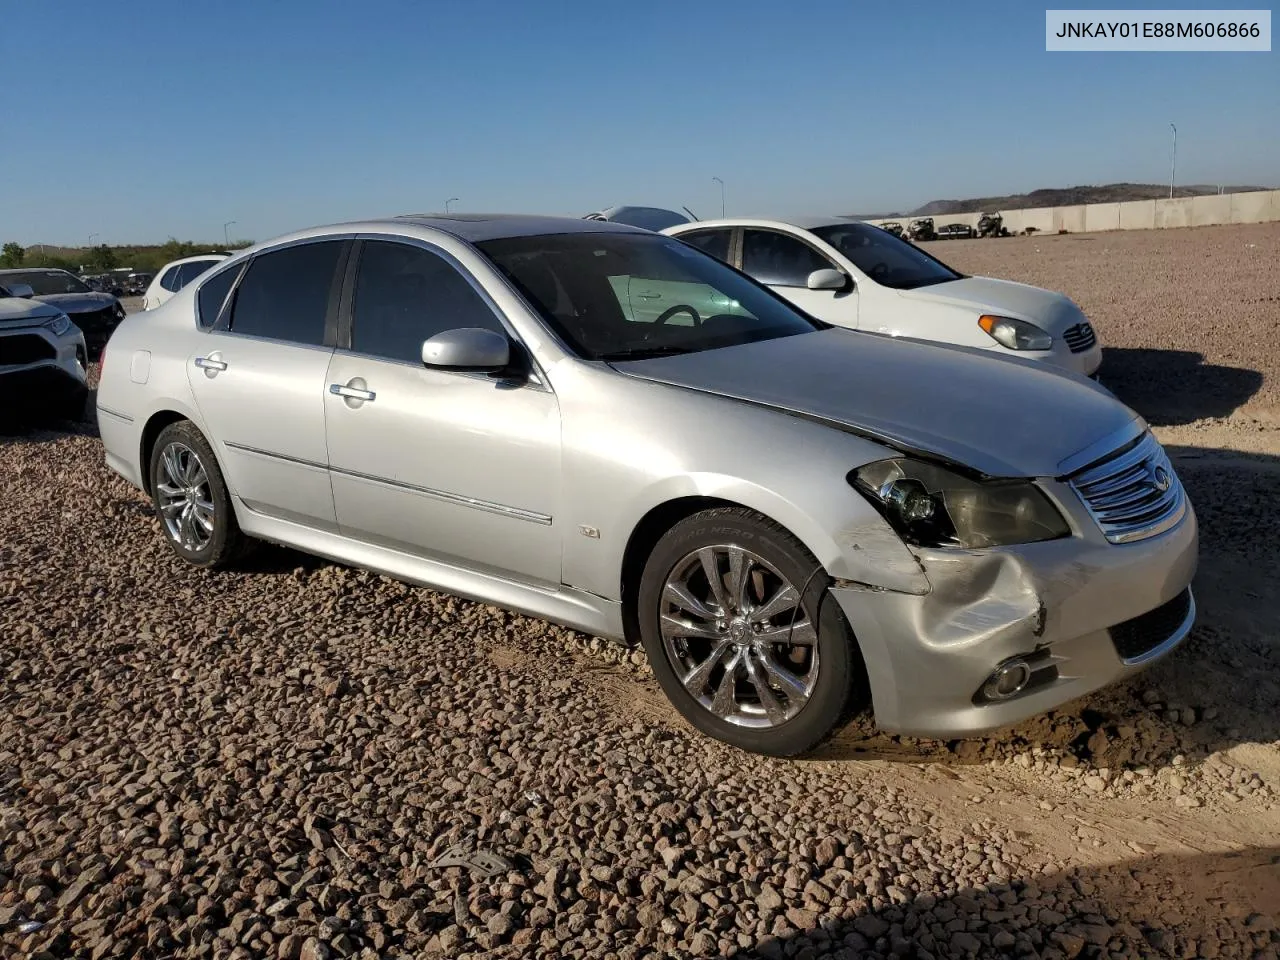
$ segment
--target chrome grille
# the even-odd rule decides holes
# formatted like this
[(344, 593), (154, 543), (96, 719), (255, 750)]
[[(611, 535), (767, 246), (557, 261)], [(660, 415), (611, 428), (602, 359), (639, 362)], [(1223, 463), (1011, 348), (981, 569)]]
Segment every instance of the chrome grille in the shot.
[(1090, 349), (1096, 342), (1096, 336), (1090, 323), (1086, 321), (1071, 327), (1064, 331), (1062, 335), (1064, 340), (1071, 352), (1078, 353)]
[(1067, 478), (1108, 540), (1114, 543), (1125, 543), (1152, 537), (1176, 525), (1186, 511), (1185, 493), (1163, 449), (1148, 431), (1138, 442)]

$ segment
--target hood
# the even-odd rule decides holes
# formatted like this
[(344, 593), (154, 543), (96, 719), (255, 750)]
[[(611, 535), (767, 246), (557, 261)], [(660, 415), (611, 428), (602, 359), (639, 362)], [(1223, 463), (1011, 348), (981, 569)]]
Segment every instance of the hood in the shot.
[(911, 290), (899, 291), (899, 295), (909, 301), (936, 302), (969, 308), (978, 314), (988, 313), (1031, 321), (1050, 334), (1059, 334), (1067, 328), (1085, 320), (1082, 311), (1064, 294), (1020, 283), (984, 277), (968, 277)]
[(1056, 477), (1065, 471), (1059, 467), (1070, 457), (1138, 420), (1139, 416), (1086, 377), (1045, 368), (1033, 361), (995, 356), (984, 350), (953, 347), (838, 328), (697, 353), (614, 364), (616, 370), (629, 375), (751, 402), (843, 427), (905, 450), (931, 454), (994, 477)]
[(36, 300), (12, 297), (0, 297), (0, 324), (8, 324), (19, 321), (28, 321), (34, 319), (42, 320), (58, 316), (62, 312), (59, 308)]
[(78, 313), (94, 312), (111, 307), (118, 303), (115, 297), (107, 293), (90, 292), (86, 293), (70, 293), (41, 295), (35, 298), (49, 304), (55, 305), (62, 311), (73, 317)]

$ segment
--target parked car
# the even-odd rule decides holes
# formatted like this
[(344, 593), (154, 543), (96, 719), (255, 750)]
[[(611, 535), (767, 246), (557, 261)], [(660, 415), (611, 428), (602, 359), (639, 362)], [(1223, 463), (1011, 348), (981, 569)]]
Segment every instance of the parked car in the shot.
[(975, 231), (973, 227), (967, 224), (961, 223), (951, 223), (943, 226), (936, 231), (938, 239), (968, 239), (975, 237)]
[(142, 296), (154, 279), (154, 275), (150, 273), (139, 272), (137, 273), (130, 273), (124, 281), (124, 294), (128, 296)]
[(601, 211), (586, 215), (583, 219), (620, 223), (658, 232), (667, 227), (677, 224), (690, 222), (691, 218), (682, 214), (662, 208), (623, 205), (611, 207)]
[(143, 295), (142, 308), (145, 311), (159, 306), (197, 277), (228, 257), (224, 254), (206, 254), (181, 259), (171, 262), (162, 267), (150, 282)]
[(163, 536), (176, 555), (201, 568), (232, 564), (250, 537), (264, 539), (563, 623), (590, 634), (642, 643), (659, 681), (678, 709), (701, 730), (748, 750), (787, 756), (809, 750), (869, 699), (883, 729), (949, 738), (1010, 724), (1133, 673), (1179, 644), (1195, 618), (1189, 586), (1197, 560), (1197, 520), (1167, 457), (1143, 421), (1097, 384), (985, 353), (838, 329), (814, 320), (736, 270), (676, 239), (616, 224), (576, 219), (458, 215), (342, 224), (294, 233), (236, 254), (154, 310), (129, 316), (111, 339), (96, 401), (107, 465), (151, 496)]
[(937, 239), (933, 217), (913, 219), (909, 224), (907, 230), (907, 238), (913, 242), (922, 241), (929, 241)]
[(62, 309), (34, 298), (28, 284), (10, 281), (0, 297), (0, 420), (32, 421), (39, 420), (81, 419), (85, 411), (87, 392), (86, 366), (88, 354), (83, 334)]
[(902, 237), (904, 233), (904, 227), (900, 222), (894, 221), (891, 221), (880, 224), (880, 228), (888, 232), (897, 237)]
[(812, 218), (787, 221), (738, 219), (697, 222), (663, 231), (731, 263), (817, 318), (844, 327), (985, 349), (999, 354), (1040, 361), (1085, 375), (1094, 375), (1101, 363), (1101, 349), (1091, 325), (1077, 305), (1063, 294), (1003, 280), (965, 276), (919, 248), (867, 223), (845, 219)]
[(0, 289), (9, 288), (13, 285), (27, 285), (34, 291), (35, 298), (57, 307), (68, 315), (83, 334), (89, 350), (89, 358), (94, 359), (126, 312), (116, 296), (110, 293), (96, 291), (78, 277), (65, 270), (49, 268), (0, 269)]

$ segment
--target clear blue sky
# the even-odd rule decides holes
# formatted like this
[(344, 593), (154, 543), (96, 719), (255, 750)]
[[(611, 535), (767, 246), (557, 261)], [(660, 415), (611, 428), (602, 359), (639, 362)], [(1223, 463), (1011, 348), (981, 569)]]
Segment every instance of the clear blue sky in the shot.
[(1280, 54), (1046, 54), (1044, 6), (1031, 3), (876, 3), (851, 0), (420, 0), (221, 0), (205, 3), (83, 0), (10, 1), (0, 31), (0, 75), (8, 92), (0, 132), (0, 241), (84, 244), (92, 231), (110, 243), (220, 239), (224, 220), (237, 220), (231, 234), (257, 240), (307, 225), (357, 217), (442, 209), (446, 198), (460, 197), (453, 209), (583, 213), (619, 202), (689, 207), (704, 218), (719, 212), (718, 176), (726, 181), (729, 213), (869, 212), (910, 207), (931, 199), (1123, 180), (1163, 182), (1169, 176), (1169, 120), (1178, 122), (1178, 182), (1280, 184)]

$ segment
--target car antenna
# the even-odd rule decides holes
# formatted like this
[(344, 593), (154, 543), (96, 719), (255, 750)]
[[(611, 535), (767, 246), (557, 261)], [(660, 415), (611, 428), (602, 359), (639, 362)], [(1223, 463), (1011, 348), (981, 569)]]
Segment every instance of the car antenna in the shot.
[(697, 222), (700, 219), (686, 206), (682, 206), (682, 208), (685, 212), (689, 214), (693, 221)]

